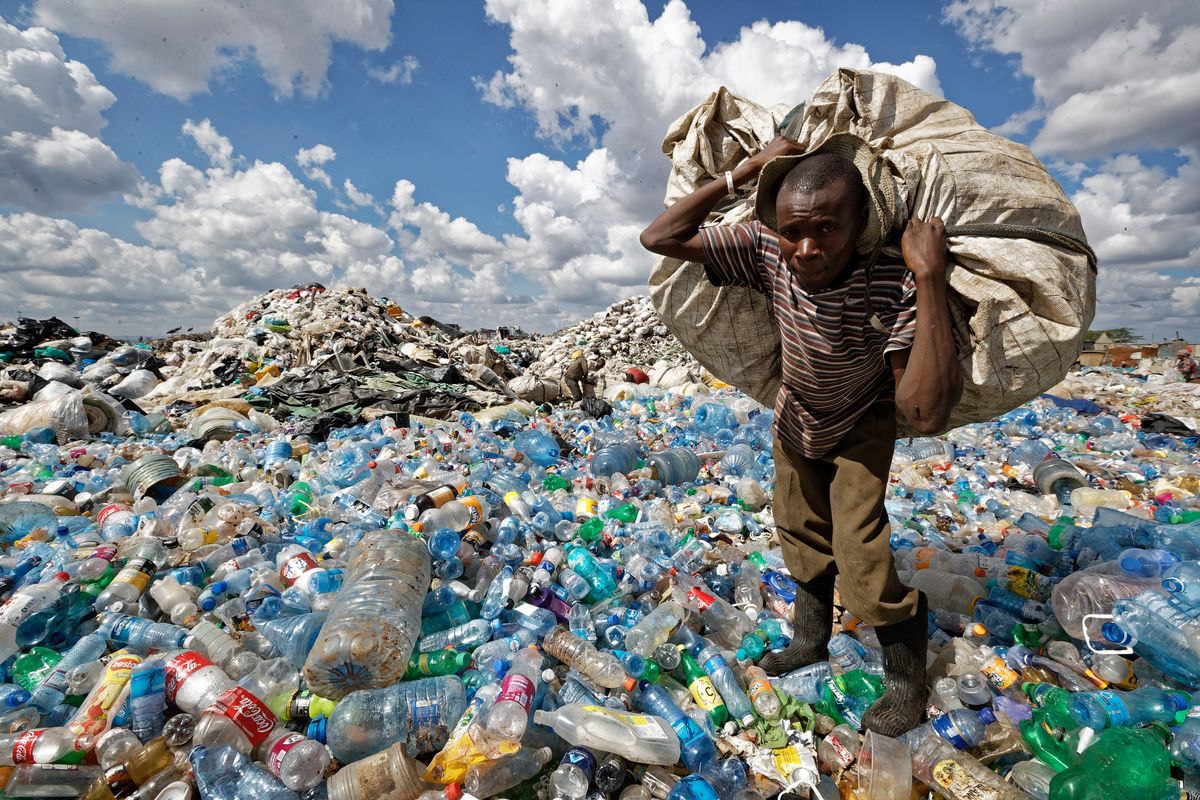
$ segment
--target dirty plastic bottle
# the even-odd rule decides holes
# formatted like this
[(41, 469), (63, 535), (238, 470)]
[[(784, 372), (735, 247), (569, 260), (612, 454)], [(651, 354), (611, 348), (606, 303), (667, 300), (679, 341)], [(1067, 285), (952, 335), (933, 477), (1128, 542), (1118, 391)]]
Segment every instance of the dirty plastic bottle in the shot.
[(469, 767), (463, 785), (467, 793), (480, 798), (497, 796), (508, 789), (538, 774), (551, 759), (553, 751), (548, 747), (523, 749), (513, 754)]
[(436, 752), (446, 743), (450, 731), (466, 707), (466, 691), (462, 681), (456, 676), (441, 676), (396, 684), (380, 689), (356, 691), (342, 698), (329, 717), (316, 720), (309, 726), (308, 737), (325, 742), (336, 759), (345, 763), (361, 759), (385, 749), (397, 742), (403, 742), (413, 755)]
[(429, 585), (430, 563), (428, 551), (421, 540), (399, 531), (381, 530), (366, 534), (348, 555), (344, 585), (338, 594), (305, 665), (304, 674), (308, 687), (321, 696), (338, 699), (357, 689), (387, 686), (401, 680), (420, 630), (419, 612)]
[(623, 713), (604, 707), (569, 704), (550, 712), (539, 710), (534, 712), (534, 723), (552, 728), (561, 738), (574, 746), (614, 753), (639, 764), (657, 764), (666, 766), (676, 763), (680, 757), (679, 740), (665, 720), (656, 716)]
[(547, 635), (542, 646), (547, 654), (574, 668), (600, 686), (610, 689), (620, 688), (626, 679), (625, 670), (620, 660), (611, 653), (597, 651), (594, 646), (559, 625)]
[(408, 756), (401, 742), (383, 751), (344, 766), (328, 780), (328, 800), (378, 800), (383, 797), (407, 800), (418, 797), (425, 785), (418, 770), (419, 764)]
[(275, 777), (234, 748), (196, 746), (189, 755), (197, 788), (206, 800), (295, 800), (295, 793), (283, 786)]
[(165, 561), (167, 554), (166, 549), (159, 539), (149, 536), (139, 536), (122, 543), (118, 552), (126, 557), (124, 564), (107, 588), (96, 597), (95, 605), (97, 609), (107, 609), (119, 604), (123, 607), (129, 607), (125, 604), (135, 604), (146, 590), (154, 574)]
[(583, 747), (573, 747), (564, 754), (559, 765), (550, 776), (550, 785), (557, 800), (584, 800), (587, 794), (597, 767), (597, 761), (593, 753)]

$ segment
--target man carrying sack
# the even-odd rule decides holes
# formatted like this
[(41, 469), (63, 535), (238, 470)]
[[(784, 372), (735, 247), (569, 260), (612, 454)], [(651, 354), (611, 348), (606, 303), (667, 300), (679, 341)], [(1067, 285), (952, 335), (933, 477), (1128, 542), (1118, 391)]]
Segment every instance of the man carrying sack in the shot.
[[(842, 572), (841, 597), (847, 609), (875, 628), (883, 651), (886, 694), (864, 715), (863, 728), (894, 737), (920, 723), (927, 703), (925, 596), (900, 584), (889, 546), (889, 526), (884, 504), (899, 411), (914, 431), (934, 434), (943, 428), (963, 389), (947, 302), (947, 246), (942, 220), (909, 221), (901, 239), (903, 261), (880, 259), (883, 219), (892, 220), (897, 203), (890, 182), (863, 182), (878, 165), (867, 143), (857, 137), (837, 134), (808, 155), (795, 143), (781, 136), (719, 180), (709, 182), (673, 204), (641, 234), (642, 246), (659, 255), (701, 263), (714, 286), (745, 286), (768, 296), (782, 336), (782, 383), (775, 405), (775, 460), (777, 473), (774, 513), (785, 562), (800, 586), (794, 605), (795, 634), (789, 647), (762, 660), (766, 672), (779, 675), (829, 657), (835, 575)], [(755, 209), (759, 222), (701, 227), (709, 213), (728, 195), (758, 176)]]

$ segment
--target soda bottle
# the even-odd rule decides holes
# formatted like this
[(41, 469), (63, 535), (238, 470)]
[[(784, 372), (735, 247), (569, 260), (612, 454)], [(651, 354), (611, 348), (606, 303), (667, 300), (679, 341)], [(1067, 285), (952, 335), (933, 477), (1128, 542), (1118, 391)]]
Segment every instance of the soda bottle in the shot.
[(488, 715), (486, 726), (489, 732), (508, 741), (519, 742), (523, 736), (529, 719), (529, 711), (541, 676), (543, 659), (536, 647), (526, 647), (511, 657), (508, 671), (503, 680), (500, 694)]
[(686, 651), (681, 651), (681, 670), (686, 683), (696, 704), (707, 713), (714, 727), (719, 730), (729, 721), (729, 710), (721, 695), (717, 691), (710, 677)]

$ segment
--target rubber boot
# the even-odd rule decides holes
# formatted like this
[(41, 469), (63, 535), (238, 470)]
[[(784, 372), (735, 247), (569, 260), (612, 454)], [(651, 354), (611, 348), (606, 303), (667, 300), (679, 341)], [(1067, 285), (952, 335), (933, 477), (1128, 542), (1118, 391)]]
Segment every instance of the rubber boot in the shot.
[(794, 631), (792, 640), (784, 650), (764, 656), (759, 665), (768, 675), (775, 676), (786, 674), (796, 669), (828, 659), (828, 644), (832, 634), (835, 575), (830, 574), (806, 583), (799, 583), (793, 607), (793, 617)]
[(882, 650), (885, 693), (863, 716), (863, 728), (892, 738), (913, 729), (923, 721), (929, 693), (926, 668), (928, 609), (926, 597), (921, 593), (916, 613), (912, 618), (890, 625), (875, 628)]

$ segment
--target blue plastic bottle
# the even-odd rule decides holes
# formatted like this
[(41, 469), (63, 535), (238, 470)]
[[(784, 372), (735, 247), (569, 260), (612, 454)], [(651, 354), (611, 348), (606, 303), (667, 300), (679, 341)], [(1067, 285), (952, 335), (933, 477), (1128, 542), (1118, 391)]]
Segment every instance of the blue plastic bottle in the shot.
[(680, 739), (682, 761), (689, 770), (697, 773), (717, 760), (718, 754), (715, 744), (705, 731), (689, 716), (682, 711), (663, 687), (642, 680), (639, 684), (636, 700), (643, 711), (665, 719)]

